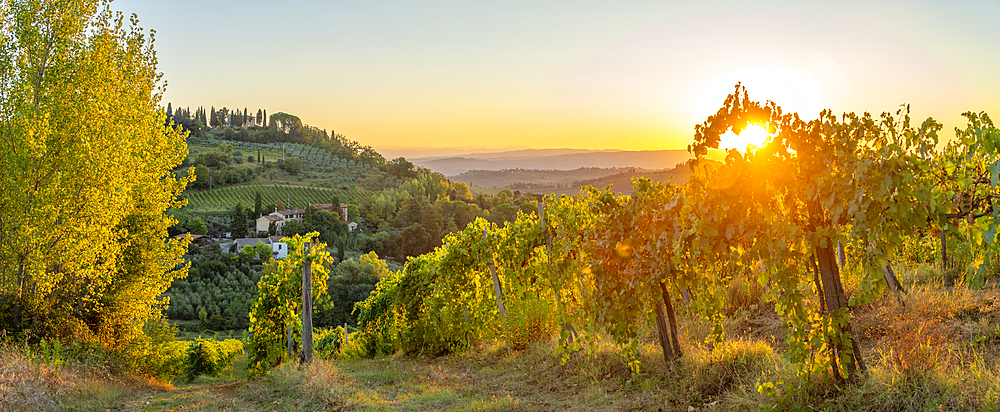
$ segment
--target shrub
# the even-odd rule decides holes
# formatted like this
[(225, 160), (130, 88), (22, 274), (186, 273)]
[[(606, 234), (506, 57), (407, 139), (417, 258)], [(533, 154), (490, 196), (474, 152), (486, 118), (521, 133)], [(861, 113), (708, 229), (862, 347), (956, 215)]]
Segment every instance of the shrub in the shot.
[(217, 376), (224, 369), (229, 366), (238, 355), (243, 354), (244, 349), (242, 341), (235, 339), (229, 339), (222, 341), (208, 340), (199, 338), (189, 343), (187, 351), (188, 359), (185, 372), (185, 382), (191, 382), (199, 375)]

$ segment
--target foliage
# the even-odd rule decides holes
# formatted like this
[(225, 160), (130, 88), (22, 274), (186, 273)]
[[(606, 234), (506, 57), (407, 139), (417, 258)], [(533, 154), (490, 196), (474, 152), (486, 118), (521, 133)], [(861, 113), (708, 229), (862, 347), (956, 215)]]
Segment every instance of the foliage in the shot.
[(327, 290), (333, 307), (328, 310), (317, 310), (314, 315), (314, 324), (318, 327), (331, 326), (354, 325), (358, 323), (355, 307), (356, 303), (363, 301), (368, 298), (381, 278), (387, 276), (391, 273), (385, 261), (380, 259), (374, 251), (357, 257), (343, 261), (331, 267)]
[[(965, 129), (956, 128), (956, 139), (950, 140), (944, 148), (934, 171), (934, 187), (940, 190), (936, 200), (946, 205), (948, 213), (943, 216), (948, 220), (940, 219), (938, 227), (946, 233), (965, 233), (967, 238), (965, 243), (977, 246), (987, 252), (970, 279), (973, 284), (981, 285), (991, 268), (990, 262), (996, 257), (996, 236), (1000, 222), (1000, 205), (994, 206), (994, 202), (1000, 199), (1000, 132), (986, 113), (965, 112), (968, 124)], [(959, 230), (964, 225), (966, 230)]]
[(296, 333), (301, 333), (302, 321), (299, 314), (302, 303), (302, 278), (305, 261), (311, 261), (313, 306), (320, 307), (330, 300), (326, 288), (329, 273), (327, 266), (333, 263), (322, 242), (315, 242), (307, 252), (305, 244), (311, 241), (318, 235), (314, 232), (303, 236), (298, 235), (285, 239), (289, 248), (288, 256), (282, 260), (272, 259), (264, 265), (264, 274), (258, 283), (257, 298), (249, 312), (250, 330), (251, 335), (248, 353), (251, 374), (258, 375), (264, 373), (284, 359), (288, 339), (293, 339)]
[(363, 349), (364, 355), (369, 356), (392, 354), (400, 347), (399, 336), (402, 325), (402, 320), (395, 311), (395, 306), (398, 298), (400, 281), (404, 275), (402, 271), (393, 271), (380, 278), (373, 291), (362, 301), (354, 304), (354, 312), (358, 312), (357, 323), (359, 330), (355, 335), (355, 339)]
[(0, 321), (7, 332), (33, 340), (43, 336), (97, 343), (113, 348), (125, 348), (143, 337), (143, 324), (159, 317), (168, 300), (158, 298), (174, 278), (184, 277), (186, 267), (177, 265), (187, 246), (184, 241), (164, 240), (172, 220), (162, 212), (184, 204), (176, 200), (188, 181), (168, 172), (186, 156), (184, 134), (165, 125), (165, 116), (157, 106), (162, 92), (151, 36), (143, 31), (134, 17), (126, 23), (121, 15), (96, 1), (60, 2), (8, 1), (0, 11), (0, 141), (0, 156), (6, 172), (0, 182), (0, 308)]
[[(699, 168), (690, 182), (696, 219), (689, 232), (701, 247), (692, 250), (694, 257), (735, 267), (761, 264), (767, 269), (761, 274), (782, 292), (774, 295), (778, 312), (787, 315), (789, 354), (805, 375), (825, 372), (832, 363), (837, 377), (866, 367), (852, 338), (849, 305), (870, 302), (886, 285), (881, 271), (902, 236), (914, 232), (931, 220), (943, 218), (933, 186), (920, 184), (930, 166), (940, 125), (930, 119), (917, 128), (911, 126), (906, 107), (895, 116), (885, 113), (877, 120), (868, 115), (845, 114), (839, 118), (826, 110), (816, 120), (802, 121), (797, 114), (784, 113), (773, 101), (762, 104), (748, 100), (746, 91), (738, 85), (735, 93), (728, 97), (723, 108), (696, 128), (695, 143), (690, 149), (701, 158), (709, 147), (716, 147), (722, 133), (731, 130), (739, 132), (752, 122), (764, 126), (774, 137), (758, 150), (730, 151), (723, 166), (716, 168)], [(847, 297), (834, 256), (835, 244), (850, 239), (866, 247), (863, 259), (865, 269), (857, 296)], [(814, 287), (821, 298), (817, 306), (810, 306), (804, 293)]]
[(187, 346), (187, 360), (184, 373), (184, 381), (190, 382), (200, 375), (217, 376), (220, 372), (231, 364), (236, 357), (243, 354), (244, 346), (242, 341), (235, 339), (227, 339), (223, 341), (210, 340), (199, 338), (190, 342)]
[(248, 326), (247, 314), (256, 294), (256, 286), (262, 274), (261, 266), (250, 259), (237, 257), (235, 260), (218, 254), (188, 255), (190, 264), (189, 275), (184, 279), (176, 280), (166, 292), (172, 303), (165, 313), (168, 318), (178, 320), (199, 320), (198, 313), (204, 310), (210, 323), (203, 325), (213, 330), (243, 329)]

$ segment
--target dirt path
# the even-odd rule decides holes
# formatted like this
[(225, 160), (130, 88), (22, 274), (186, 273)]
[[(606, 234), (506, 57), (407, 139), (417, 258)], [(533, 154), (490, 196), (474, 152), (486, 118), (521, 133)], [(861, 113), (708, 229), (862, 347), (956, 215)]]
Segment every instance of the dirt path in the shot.
[(118, 410), (127, 411), (236, 411), (259, 410), (260, 406), (249, 404), (241, 398), (238, 389), (241, 382), (226, 382), (222, 383), (209, 383), (185, 385), (173, 389), (151, 394), (147, 394), (127, 402)]

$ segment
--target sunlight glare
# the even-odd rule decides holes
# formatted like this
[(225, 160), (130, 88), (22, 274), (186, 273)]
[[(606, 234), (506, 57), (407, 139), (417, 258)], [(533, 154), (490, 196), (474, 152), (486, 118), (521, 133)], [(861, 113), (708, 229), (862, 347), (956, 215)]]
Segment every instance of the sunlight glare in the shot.
[(692, 114), (702, 121), (708, 116), (717, 112), (728, 94), (732, 93), (735, 83), (740, 82), (746, 87), (751, 99), (762, 102), (770, 99), (781, 106), (785, 112), (798, 112), (802, 118), (809, 119), (815, 117), (823, 107), (823, 88), (820, 81), (809, 71), (786, 67), (769, 67), (761, 66), (740, 68), (726, 73), (712, 75), (697, 87), (691, 101)]
[(719, 149), (736, 149), (742, 152), (747, 150), (748, 145), (753, 145), (759, 149), (766, 142), (769, 137), (769, 133), (762, 127), (757, 125), (750, 125), (738, 135), (730, 131), (722, 135), (719, 144)]

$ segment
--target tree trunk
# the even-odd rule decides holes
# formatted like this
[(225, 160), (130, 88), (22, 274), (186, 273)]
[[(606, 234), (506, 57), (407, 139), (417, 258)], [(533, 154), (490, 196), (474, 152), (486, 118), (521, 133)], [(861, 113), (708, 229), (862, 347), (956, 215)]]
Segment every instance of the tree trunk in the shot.
[(887, 262), (887, 265), (883, 269), (883, 274), (889, 288), (891, 290), (899, 304), (905, 307), (905, 302), (902, 298), (901, 294), (906, 292), (895, 275), (890, 263)]
[(660, 287), (662, 295), (662, 300), (666, 310), (667, 317), (669, 324), (671, 342), (674, 348), (675, 356), (678, 358), (682, 356), (682, 352), (679, 343), (676, 318), (674, 309), (670, 295), (664, 283), (660, 282)]
[(838, 241), (838, 257), (840, 269), (842, 270), (845, 268), (846, 264), (846, 257), (845, 248), (842, 242)]
[[(312, 273), (311, 262), (308, 257), (311, 247), (310, 242), (305, 242), (304, 246), (306, 258), (303, 263), (302, 286), (302, 351), (301, 362), (306, 364), (311, 363), (313, 353), (312, 314)], [(345, 337), (346, 335), (346, 326), (345, 328)]]
[(948, 269), (947, 251), (946, 230), (942, 228), (940, 232), (941, 249), (942, 263), (942, 270)]
[(290, 361), (295, 359), (295, 345), (293, 339), (292, 329), (286, 323), (285, 327), (286, 331), (287, 355), (287, 359)]
[(826, 307), (825, 294), (823, 290), (822, 284), (820, 280), (818, 266), (816, 262), (815, 256), (811, 256), (809, 260), (810, 267), (813, 273), (813, 279), (816, 290), (819, 297), (820, 313), (826, 314), (827, 310)]
[[(495, 267), (495, 258), (494, 260), (492, 249), (488, 246), (487, 250), (490, 255), (488, 265), (492, 278), (497, 305), (500, 313), (505, 321), (507, 320), (502, 294), (502, 288)], [(487, 233), (484, 228), (484, 240), (487, 240)]]
[[(838, 268), (835, 261), (835, 257), (831, 239), (826, 239), (828, 246), (815, 248), (820, 277), (822, 281), (823, 295), (829, 313), (834, 313), (842, 309), (849, 309), (848, 300), (843, 288)], [(853, 354), (846, 361), (848, 372), (852, 373), (859, 369), (864, 372), (867, 368), (860, 353), (860, 348), (853, 335), (849, 319), (839, 332), (842, 338), (845, 333), (851, 335), (852, 339), (851, 351)], [(833, 345), (835, 358), (840, 358), (847, 353), (848, 349), (843, 340), (839, 339), (837, 344)]]
[(673, 360), (675, 358), (672, 345), (670, 341), (668, 329), (664, 313), (662, 302), (655, 302), (656, 322), (657, 331), (660, 345), (662, 349), (665, 362), (669, 365)]

